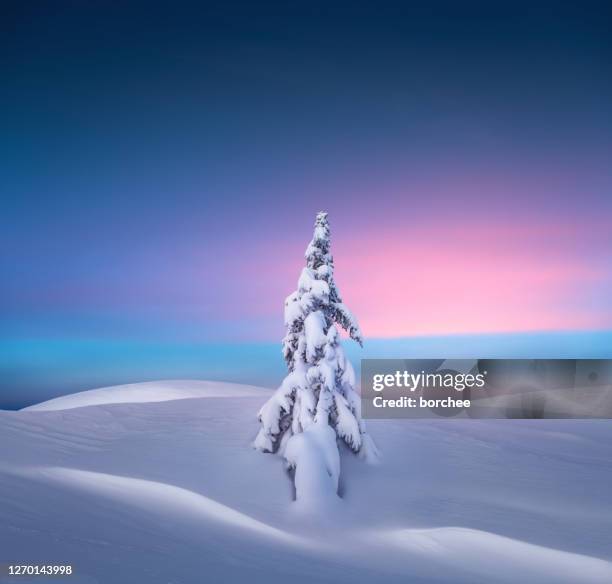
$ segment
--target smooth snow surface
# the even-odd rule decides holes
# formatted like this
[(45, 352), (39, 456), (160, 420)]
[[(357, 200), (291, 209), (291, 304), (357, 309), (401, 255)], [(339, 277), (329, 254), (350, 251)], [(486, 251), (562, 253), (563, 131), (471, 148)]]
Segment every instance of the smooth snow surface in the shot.
[(178, 380), (163, 381), (129, 384), (92, 390), (63, 396), (24, 408), (24, 410), (48, 411), (55, 410), (62, 410), (88, 406), (121, 403), (136, 403), (159, 402), (182, 399), (212, 397), (247, 397), (261, 394), (270, 390), (257, 387), (237, 384), (212, 381)]
[(388, 540), (408, 552), (424, 557), (429, 557), (435, 562), (442, 560), (448, 565), (467, 573), (471, 572), (478, 581), (515, 583), (520, 580), (524, 582), (573, 582), (583, 584), (606, 582), (610, 576), (610, 563), (599, 559), (543, 547), (482, 531), (471, 529), (446, 527), (435, 529), (414, 529), (398, 530), (388, 534)]
[[(76, 573), (65, 580), (72, 583), (225, 584), (288, 582), (294, 584), (439, 583), (611, 584), (612, 576), (612, 423), (605, 421), (551, 420), (409, 420), (369, 421), (369, 429), (383, 455), (379, 465), (368, 465), (341, 446), (340, 497), (323, 516), (295, 504), (293, 487), (280, 456), (257, 452), (250, 447), (259, 425), (254, 414), (271, 393), (262, 389), (210, 382), (158, 382), (104, 389), (68, 396), (22, 412), (0, 412), (0, 563), (72, 563)], [(19, 578), (23, 583), (43, 581), (39, 578)]]
[(211, 520), (238, 529), (249, 530), (265, 536), (277, 538), (287, 541), (298, 541), (294, 537), (197, 493), (165, 483), (88, 471), (58, 467), (44, 467), (40, 468), (25, 468), (21, 471), (24, 476), (48, 482), (55, 482), (76, 490), (88, 491), (106, 498), (154, 512), (171, 515), (182, 515), (196, 521), (201, 520)]

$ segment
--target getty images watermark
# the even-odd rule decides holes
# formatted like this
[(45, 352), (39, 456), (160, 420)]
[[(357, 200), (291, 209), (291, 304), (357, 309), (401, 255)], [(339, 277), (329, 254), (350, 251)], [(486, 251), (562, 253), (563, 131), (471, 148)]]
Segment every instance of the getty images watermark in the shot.
[(612, 418), (612, 360), (577, 360), (559, 359), (555, 360), (495, 359), (466, 360), (430, 359), (425, 360), (367, 359), (361, 362), (362, 415), (366, 418), (579, 418)]

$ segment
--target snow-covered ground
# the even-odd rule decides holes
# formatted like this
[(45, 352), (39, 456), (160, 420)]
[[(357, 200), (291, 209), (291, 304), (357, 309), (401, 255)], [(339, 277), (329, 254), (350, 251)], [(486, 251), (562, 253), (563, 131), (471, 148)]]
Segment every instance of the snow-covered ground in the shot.
[(159, 402), (193, 398), (212, 397), (249, 397), (261, 395), (262, 388), (252, 386), (212, 381), (184, 380), (173, 380), (130, 384), (91, 390), (59, 397), (23, 409), (41, 411), (64, 410), (87, 406), (97, 405), (127, 403)]
[(73, 564), (76, 573), (67, 582), (130, 583), (240, 583), (247, 582), (338, 583), (385, 582), (609, 584), (612, 580), (612, 423), (607, 421), (423, 420), (368, 421), (368, 427), (383, 455), (380, 465), (370, 466), (342, 449), (341, 502), (321, 515), (309, 514), (292, 503), (293, 488), (279, 457), (254, 451), (249, 446), (259, 427), (255, 414), (271, 393), (265, 389), (228, 384), (183, 381), (139, 384), (80, 393), (17, 412), (0, 411), (0, 563)]

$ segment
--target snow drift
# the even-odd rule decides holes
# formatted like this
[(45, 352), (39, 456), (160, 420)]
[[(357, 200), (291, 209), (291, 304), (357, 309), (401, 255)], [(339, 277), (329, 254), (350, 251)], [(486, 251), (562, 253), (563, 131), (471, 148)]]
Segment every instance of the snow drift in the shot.
[[(161, 382), (127, 386), (133, 397), (125, 401), (122, 388), (112, 388), (65, 397), (63, 410), (57, 402), (18, 412), (0, 411), (0, 563), (71, 563), (76, 568), (68, 583), (230, 583), (288, 581), (295, 583), (450, 583), (609, 584), (612, 580), (612, 448), (612, 426), (608, 421), (422, 420), (369, 421), (369, 430), (386, 455), (377, 467), (365, 465), (343, 447), (338, 460), (325, 461), (333, 481), (336, 462), (342, 467), (338, 488), (342, 496), (331, 515), (318, 517), (293, 502), (292, 483), (279, 456), (263, 456), (249, 447), (259, 422), (252, 415), (271, 393), (266, 390), (211, 382)], [(304, 481), (326, 479), (305, 473)], [(153, 399), (135, 402), (135, 394)]]
[(24, 410), (41, 411), (63, 410), (94, 405), (100, 405), (122, 403), (144, 403), (168, 401), (182, 399), (210, 397), (245, 397), (261, 395), (270, 391), (259, 387), (212, 381), (182, 380), (164, 380), (153, 382), (128, 384), (91, 390), (62, 396), (24, 408)]

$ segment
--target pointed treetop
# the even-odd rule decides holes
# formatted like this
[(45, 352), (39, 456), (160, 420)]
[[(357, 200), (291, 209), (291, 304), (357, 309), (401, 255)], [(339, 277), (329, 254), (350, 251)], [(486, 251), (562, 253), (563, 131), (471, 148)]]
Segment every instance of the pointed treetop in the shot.
[(329, 240), (330, 235), (330, 231), (328, 217), (328, 213), (322, 211), (317, 214), (314, 226), (313, 243), (320, 242), (324, 242)]
[(313, 237), (306, 250), (305, 255), (308, 268), (317, 268), (323, 264), (333, 265), (333, 258), (329, 255), (330, 243), (330, 230), (327, 212), (321, 211), (317, 214), (315, 221)]

